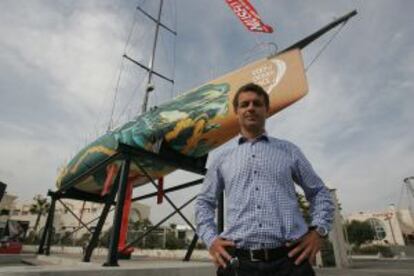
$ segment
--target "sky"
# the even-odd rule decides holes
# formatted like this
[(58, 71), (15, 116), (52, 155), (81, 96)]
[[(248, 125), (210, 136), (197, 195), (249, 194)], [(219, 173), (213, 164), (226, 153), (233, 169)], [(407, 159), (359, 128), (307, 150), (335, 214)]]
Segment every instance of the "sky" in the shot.
[[(302, 51), (307, 73), (309, 92), (306, 97), (268, 120), (266, 127), (270, 135), (291, 141), (301, 148), (317, 172), (329, 187), (335, 188), (344, 213), (386, 209), (388, 205), (401, 203), (403, 179), (414, 174), (414, 56), (413, 1), (396, 0), (298, 1), (251, 1), (266, 24), (271, 25), (275, 31), (271, 34), (259, 34), (248, 32), (222, 0), (202, 1), (166, 0), (161, 21), (178, 32), (177, 37), (161, 29), (155, 62), (156, 70), (175, 80), (174, 85), (158, 79), (154, 81), (156, 89), (150, 96), (150, 106), (162, 103), (183, 92), (275, 51), (274, 42), (279, 51), (342, 15), (356, 8), (359, 14), (345, 25), (313, 63), (312, 61), (330, 40), (336, 29)], [(136, 66), (122, 58), (123, 53), (148, 65), (154, 30), (149, 20), (135, 9), (139, 4), (155, 17), (157, 1), (117, 1), (103, 0), (43, 1), (3, 0), (0, 4), (0, 181), (8, 184), (7, 191), (23, 200), (29, 200), (36, 194), (45, 194), (48, 189), (54, 189), (57, 170), (84, 146), (106, 131), (110, 121), (115, 126), (140, 113), (146, 74)], [(155, 222), (172, 209), (165, 203), (157, 207), (153, 199), (142, 202), (151, 206), (151, 219)], [(177, 172), (166, 178), (166, 187), (189, 181), (199, 177), (188, 173)], [(199, 186), (171, 196), (178, 204), (184, 202), (200, 190)], [(134, 195), (140, 195), (152, 190), (152, 186), (135, 189)], [(192, 206), (184, 212), (192, 219)], [(111, 121), (112, 107), (115, 101), (115, 107)]]

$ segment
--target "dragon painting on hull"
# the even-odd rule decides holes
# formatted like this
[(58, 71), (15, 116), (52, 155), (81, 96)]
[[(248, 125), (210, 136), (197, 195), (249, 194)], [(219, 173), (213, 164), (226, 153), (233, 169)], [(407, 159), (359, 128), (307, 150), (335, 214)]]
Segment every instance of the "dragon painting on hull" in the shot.
[[(161, 143), (165, 143), (173, 150), (187, 156), (196, 158), (204, 156), (210, 151), (234, 137), (239, 131), (237, 121), (231, 103), (234, 95), (238, 88), (245, 83), (254, 82), (263, 86), (269, 94), (270, 100), (270, 116), (306, 95), (307, 87), (300, 50), (293, 50), (277, 56), (270, 57), (253, 63), (182, 95), (169, 102), (154, 108), (122, 126), (105, 134), (89, 145), (76, 155), (61, 172), (58, 178), (57, 187), (62, 188), (73, 179), (105, 159), (115, 154), (120, 143), (158, 153)], [(156, 178), (163, 176), (175, 170), (176, 168), (148, 159), (132, 159), (129, 176), (135, 186), (144, 184), (149, 181), (138, 168), (137, 162), (144, 167), (151, 177)], [(76, 184), (76, 188), (86, 192), (101, 193), (108, 175), (108, 168), (97, 172), (84, 180)]]

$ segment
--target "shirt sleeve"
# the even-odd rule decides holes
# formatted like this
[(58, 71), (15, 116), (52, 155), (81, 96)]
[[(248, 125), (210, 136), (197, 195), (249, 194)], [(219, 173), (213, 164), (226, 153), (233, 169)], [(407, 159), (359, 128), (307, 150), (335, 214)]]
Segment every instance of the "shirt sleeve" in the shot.
[(200, 193), (197, 197), (195, 204), (195, 214), (197, 234), (201, 239), (207, 246), (209, 248), (211, 247), (212, 243), (217, 236), (217, 227), (215, 221), (215, 212), (217, 205), (217, 201), (219, 194), (223, 191), (224, 187), (224, 182), (222, 176), (220, 172), (220, 157), (217, 157), (212, 163), (205, 176), (203, 183), (202, 189)]
[(323, 227), (330, 231), (333, 220), (335, 208), (330, 192), (318, 175), (316, 174), (311, 165), (299, 148), (295, 147), (293, 151), (294, 163), (293, 177), (295, 182), (303, 188), (306, 198), (310, 204), (310, 213), (312, 218), (311, 225)]

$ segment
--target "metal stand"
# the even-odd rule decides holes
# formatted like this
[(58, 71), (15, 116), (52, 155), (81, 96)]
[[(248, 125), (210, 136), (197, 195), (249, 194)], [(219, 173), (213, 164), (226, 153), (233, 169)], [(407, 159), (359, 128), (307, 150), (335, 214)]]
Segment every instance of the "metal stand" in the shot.
[(123, 163), (121, 168), (120, 177), (120, 181), (119, 179), (120, 186), (118, 190), (117, 200), (114, 219), (113, 222), (113, 227), (110, 239), (109, 250), (106, 263), (104, 263), (104, 266), (118, 266), (118, 245), (119, 237), (121, 226), (123, 211), (128, 178), (130, 166), (130, 159), (126, 158)]
[(184, 258), (183, 261), (189, 261), (191, 257), (193, 251), (197, 243), (198, 239), (198, 236), (199, 235), (195, 234), (191, 242)]
[(97, 245), (99, 238), (100, 235), (108, 214), (109, 214), (112, 203), (113, 203), (118, 190), (119, 185), (120, 173), (118, 173), (110, 193), (106, 196), (106, 200), (105, 205), (102, 211), (94, 231), (90, 241), (86, 249), (83, 257), (83, 261), (86, 262), (90, 262), (91, 257), (94, 249)]
[[(174, 215), (177, 213), (177, 210), (176, 210), (172, 212), (159, 222), (157, 224), (153, 226), (140, 236), (133, 241), (127, 244), (125, 247), (126, 248), (140, 241), (149, 234), (156, 229), (162, 224), (172, 217)], [(177, 209), (179, 210), (183, 209), (193, 201), (196, 199), (196, 196), (195, 196), (189, 200)]]
[[(141, 149), (137, 149), (120, 143), (117, 153), (103, 161), (96, 166), (91, 168), (68, 183), (62, 189), (55, 192), (48, 191), (48, 195), (53, 199), (51, 205), (38, 251), (39, 254), (50, 254), (50, 247), (52, 239), (53, 222), (56, 200), (58, 200), (65, 206), (59, 199), (66, 198), (81, 200), (85, 200), (104, 204), (101, 216), (86, 223), (82, 222), (73, 212), (69, 212), (75, 216), (82, 226), (74, 230), (73, 233), (83, 228), (90, 230), (88, 226), (98, 219), (96, 226), (92, 232), (92, 237), (85, 251), (83, 258), (83, 262), (89, 262), (92, 256), (93, 251), (97, 244), (103, 227), (108, 214), (111, 210), (115, 197), (117, 196), (114, 218), (107, 259), (103, 266), (118, 266), (118, 246), (126, 189), (131, 161), (134, 157), (134, 162), (140, 169), (143, 175), (157, 188), (158, 186), (141, 164), (136, 161), (138, 157), (144, 159), (150, 159), (167, 165), (203, 175), (207, 171), (204, 167), (207, 156), (200, 159), (189, 158), (173, 151), (163, 146), (159, 154), (152, 153)], [(87, 177), (116, 161), (122, 161), (122, 167), (116, 178), (110, 193), (103, 197), (77, 190), (74, 186)], [(167, 194), (168, 193), (194, 186), (202, 183), (202, 178), (164, 190), (163, 196), (169, 204), (173, 207), (174, 211), (134, 241), (129, 243), (124, 247), (128, 247), (142, 239), (174, 215), (178, 213), (185, 222), (195, 231), (196, 230), (192, 223), (185, 217), (181, 210), (195, 200), (196, 195), (179, 207), (176, 206)], [(199, 237), (195, 234), (183, 260), (184, 261), (189, 261)], [(154, 192), (131, 199), (134, 201), (157, 196), (158, 192)], [(223, 205), (219, 204), (218, 212), (220, 217), (223, 218)], [(46, 251), (44, 248), (46, 242)]]
[(72, 209), (67, 206), (62, 200), (58, 199), (58, 200), (62, 205), (65, 209), (67, 211), (84, 227), (82, 228), (86, 228), (87, 231), (92, 234), (92, 230), (83, 222), (81, 218), (76, 215), (72, 210)]
[[(38, 252), (38, 254), (41, 254), (50, 255), (50, 248), (52, 240), (53, 232), (53, 223), (55, 212), (55, 207), (57, 198), (53, 192), (49, 191), (48, 194), (51, 198), (51, 203), (48, 214), (44, 229), (42, 235), (39, 245)], [(44, 248), (45, 246), (46, 244), (46, 249)]]

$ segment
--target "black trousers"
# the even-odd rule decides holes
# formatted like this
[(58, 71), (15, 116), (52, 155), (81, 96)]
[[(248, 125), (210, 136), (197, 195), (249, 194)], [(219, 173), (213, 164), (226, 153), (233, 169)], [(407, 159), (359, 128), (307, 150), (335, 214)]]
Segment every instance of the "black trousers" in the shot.
[(220, 267), (217, 271), (217, 276), (314, 276), (315, 272), (310, 264), (307, 260), (304, 261), (299, 265), (294, 264), (295, 259), (287, 257), (284, 257), (275, 261), (263, 262), (252, 262), (247, 260), (240, 259), (238, 267), (234, 267), (228, 266), (224, 269)]

